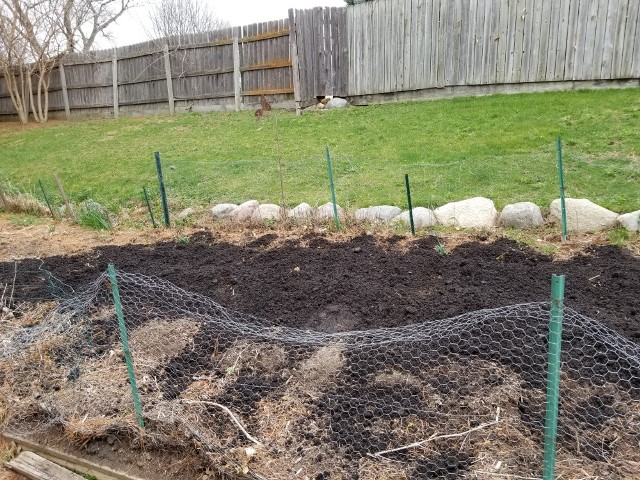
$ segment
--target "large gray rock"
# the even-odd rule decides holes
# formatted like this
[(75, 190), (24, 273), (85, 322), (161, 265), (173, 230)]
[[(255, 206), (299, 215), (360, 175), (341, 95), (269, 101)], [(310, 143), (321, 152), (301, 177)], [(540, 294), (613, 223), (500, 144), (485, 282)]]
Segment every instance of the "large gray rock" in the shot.
[(290, 218), (301, 219), (307, 219), (313, 216), (314, 212), (313, 208), (308, 204), (303, 202), (297, 206), (290, 210), (289, 209), (288, 215)]
[(402, 210), (395, 206), (384, 205), (380, 206), (370, 206), (372, 207), (358, 209), (355, 213), (356, 220), (389, 222), (400, 214)]
[(469, 199), (446, 204), (434, 210), (435, 215), (439, 223), (445, 226), (454, 226), (464, 228), (488, 228), (495, 227), (498, 216), (498, 213), (492, 200), (481, 197), (477, 197)]
[(255, 200), (251, 200), (241, 204), (235, 209), (229, 213), (229, 218), (235, 221), (239, 222), (243, 221), (247, 221), (251, 219), (255, 210), (259, 207), (259, 202)]
[(277, 220), (281, 219), (282, 215), (282, 209), (279, 205), (273, 204), (261, 204), (255, 209), (251, 218), (252, 221), (257, 222), (268, 220)]
[[(437, 224), (437, 220), (432, 210), (427, 208), (421, 207), (415, 207), (413, 210), (414, 226), (416, 229), (427, 228), (431, 227)], [(406, 223), (408, 226), (410, 223), (409, 210), (406, 210), (392, 220), (395, 222), (399, 222)]]
[[(334, 219), (333, 204), (330, 202), (328, 202), (317, 208), (316, 213), (316, 218), (320, 220)], [(343, 209), (337, 204), (337, 209), (339, 218), (344, 216)]]
[(498, 222), (500, 226), (520, 228), (522, 229), (535, 227), (543, 225), (544, 221), (540, 207), (531, 202), (520, 202), (505, 206), (499, 217)]
[(328, 109), (341, 108), (345, 108), (349, 106), (348, 101), (342, 98), (334, 97), (326, 103), (325, 108)]
[(239, 207), (235, 204), (226, 203), (222, 204), (219, 204), (211, 208), (211, 214), (214, 219), (220, 219), (227, 218), (232, 211)]
[[(586, 199), (579, 199), (567, 198), (566, 202), (567, 230), (575, 232), (592, 232), (614, 227), (619, 215)], [(561, 199), (556, 199), (550, 205), (551, 210), (550, 215), (556, 221), (561, 222)]]
[(640, 210), (621, 215), (617, 219), (617, 223), (629, 231), (634, 232), (639, 232), (640, 216)]
[(176, 217), (177, 220), (184, 220), (186, 219), (194, 213), (194, 208), (190, 207), (188, 207), (180, 212)]

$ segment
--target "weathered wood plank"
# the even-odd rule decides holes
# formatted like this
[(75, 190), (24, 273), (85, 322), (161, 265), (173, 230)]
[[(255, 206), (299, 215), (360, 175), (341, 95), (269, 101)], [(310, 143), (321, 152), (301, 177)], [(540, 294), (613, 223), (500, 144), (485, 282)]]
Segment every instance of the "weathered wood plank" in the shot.
[(489, 84), (495, 84), (497, 81), (497, 71), (498, 55), (500, 35), (500, 5), (502, 1), (491, 1), (491, 21), (489, 29), (488, 43), (487, 68), (485, 76), (485, 82)]
[(166, 43), (164, 49), (164, 66), (166, 74), (166, 78), (168, 98), (169, 108), (170, 114), (175, 114), (175, 106), (173, 85), (170, 62), (168, 45)]
[(633, 50), (631, 58), (632, 65), (631, 66), (631, 77), (636, 79), (640, 79), (640, 14), (640, 9), (636, 15), (636, 27), (634, 35)]
[(554, 54), (553, 67), (547, 69), (547, 79), (553, 81), (560, 81), (564, 79), (567, 54), (568, 37), (570, 18), (570, 11), (573, 6), (573, 0), (560, 0), (558, 13), (559, 19), (557, 35), (557, 46)]
[(488, 24), (490, 21), (489, 17), (490, 11), (490, 4), (492, 0), (479, 0), (478, 3), (476, 27), (476, 48), (474, 58), (474, 75), (473, 84), (483, 84), (487, 50), (487, 44), (486, 39), (489, 33), (489, 28)]
[(515, 37), (512, 72), (509, 83), (516, 83), (521, 81), (522, 73), (522, 61), (524, 53), (524, 40), (527, 14), (526, 5), (526, 0), (516, 0), (517, 3), (515, 29)]
[(579, 6), (576, 30), (574, 41), (574, 50), (573, 71), (572, 80), (578, 80), (582, 78), (583, 64), (586, 44), (585, 40), (587, 35), (587, 26), (589, 10), (589, 0), (575, 0), (578, 2)]
[(622, 67), (620, 73), (620, 78), (631, 78), (633, 75), (633, 70), (632, 66), (638, 62), (637, 58), (633, 59), (635, 54), (636, 58), (640, 53), (637, 49), (637, 36), (640, 35), (638, 23), (640, 23), (640, 1), (636, 1), (630, 0), (625, 28), (624, 45), (622, 49)]
[(589, 70), (589, 79), (597, 79), (601, 78), (602, 64), (603, 64), (604, 48), (605, 37), (607, 28), (607, 22), (609, 7), (609, 3), (613, 3), (614, 0), (599, 0), (598, 5), (598, 11), (597, 16), (594, 20), (596, 29), (593, 50), (592, 66)]
[(112, 62), (112, 81), (113, 85), (112, 90), (112, 101), (114, 118), (119, 118), (119, 98), (118, 75), (118, 60), (116, 55), (114, 51)]
[(596, 45), (598, 25), (597, 23), (598, 19), (599, 4), (608, 2), (606, 0), (589, 0), (588, 5), (586, 24), (586, 28), (584, 33), (584, 37), (581, 43), (584, 45), (584, 52), (578, 79), (582, 80), (593, 79), (592, 71), (594, 70), (595, 51), (598, 47)]
[(509, 44), (509, 34), (508, 30), (509, 24), (509, 6), (512, 4), (509, 2), (499, 1), (499, 21), (498, 30), (496, 36), (497, 47), (496, 70), (496, 83), (500, 84), (505, 83), (507, 59)]
[(613, 52), (615, 41), (615, 26), (620, 0), (610, 0), (608, 5), (606, 19), (605, 31), (603, 40), (601, 66), (599, 78), (610, 78), (613, 64)]
[(555, 44), (557, 41), (557, 28), (551, 29), (552, 22), (558, 18), (558, 15), (552, 16), (553, 7), (557, 9), (559, 5), (558, 0), (550, 3), (548, 0), (543, 2), (541, 10), (539, 38), (538, 50), (537, 55), (538, 55), (536, 68), (535, 81), (545, 81), (547, 76), (547, 68), (549, 61), (549, 54), (551, 50), (555, 50)]
[(447, 55), (447, 30), (448, 28), (447, 21), (449, 13), (449, 8), (450, 2), (447, 0), (440, 0), (440, 14), (438, 22), (438, 52), (437, 75), (437, 87), (441, 88), (445, 86), (445, 74)]
[(431, 47), (431, 52), (429, 72), (429, 87), (437, 87), (438, 83), (438, 68), (440, 52), (439, 31), (440, 4), (440, 0), (431, 0), (431, 26), (430, 24), (431, 39), (430, 43)]
[(7, 467), (31, 480), (83, 480), (83, 477), (72, 472), (34, 453), (28, 451), (24, 451), (17, 457), (6, 463)]

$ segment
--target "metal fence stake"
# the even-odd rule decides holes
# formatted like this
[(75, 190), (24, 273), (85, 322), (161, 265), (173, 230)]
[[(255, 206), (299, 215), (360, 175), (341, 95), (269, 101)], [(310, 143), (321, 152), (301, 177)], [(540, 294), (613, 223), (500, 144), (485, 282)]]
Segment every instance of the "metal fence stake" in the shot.
[(168, 204), (166, 195), (166, 191), (163, 176), (161, 163), (160, 156), (159, 152), (155, 152), (155, 159), (161, 197), (164, 219), (165, 226), (168, 227), (170, 226), (170, 222)]
[(116, 272), (113, 264), (108, 264), (108, 270), (116, 312), (123, 349), (129, 377), (138, 426), (144, 430), (144, 423), (138, 389), (136, 381), (132, 357), (129, 346), (128, 339), (121, 301), (116, 276)]
[(561, 208), (562, 226), (562, 240), (565, 241), (567, 240), (567, 221), (566, 214), (565, 193), (564, 178), (563, 165), (562, 144), (560, 135), (557, 138), (557, 153), (558, 171), (560, 191)]
[(326, 155), (328, 170), (330, 186), (332, 198), (334, 216), (336, 227), (340, 231), (340, 224), (338, 215), (336, 199), (334, 183), (330, 155), (329, 148), (330, 147), (326, 146)]
[(565, 275), (558, 276), (554, 274), (552, 278), (552, 286), (551, 290), (552, 298), (550, 315), (549, 332), (548, 371), (545, 428), (543, 475), (543, 480), (553, 480), (555, 469), (557, 433), (560, 378), (561, 356), (562, 328), (564, 301), (564, 295)]

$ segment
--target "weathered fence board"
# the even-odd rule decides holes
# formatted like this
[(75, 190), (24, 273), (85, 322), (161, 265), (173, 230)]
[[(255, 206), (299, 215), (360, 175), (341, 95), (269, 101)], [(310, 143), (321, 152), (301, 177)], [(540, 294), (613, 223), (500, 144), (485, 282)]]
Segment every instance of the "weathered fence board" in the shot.
[[(172, 111), (172, 104), (176, 109), (207, 108), (228, 108), (235, 104), (233, 42), (235, 36), (239, 39), (241, 83), (241, 92), (250, 106), (258, 102), (260, 95), (265, 95), (270, 102), (292, 101), (293, 97), (292, 70), (290, 53), (288, 20), (277, 20), (258, 24), (229, 28), (197, 34), (171, 37), (119, 48), (83, 54), (68, 55), (63, 61), (69, 110), (73, 113), (114, 115), (123, 110), (151, 110)], [(50, 90), (50, 111), (64, 111), (65, 105), (59, 70), (53, 72)], [(14, 110), (2, 78), (0, 81), (0, 115), (13, 114)], [(114, 54), (117, 58), (116, 83), (114, 90), (112, 61)]]
[[(350, 6), (289, 11), (289, 18), (197, 34), (171, 37), (110, 50), (66, 56), (63, 69), (53, 71), (50, 88), (50, 109), (55, 112), (115, 114), (119, 110), (156, 109), (169, 111), (172, 104), (178, 110), (197, 108), (235, 108), (238, 98), (243, 106), (254, 106), (264, 94), (270, 102), (296, 101), (299, 108), (313, 103), (315, 97), (328, 95), (351, 97), (455, 87), (475, 87), (505, 84), (526, 84), (559, 82), (639, 79), (640, 73), (640, 2), (636, 0), (378, 0)], [(0, 116), (15, 113), (4, 79), (0, 79)], [(114, 54), (117, 58), (115, 71), (111, 66)], [(234, 48), (238, 57), (234, 65)]]

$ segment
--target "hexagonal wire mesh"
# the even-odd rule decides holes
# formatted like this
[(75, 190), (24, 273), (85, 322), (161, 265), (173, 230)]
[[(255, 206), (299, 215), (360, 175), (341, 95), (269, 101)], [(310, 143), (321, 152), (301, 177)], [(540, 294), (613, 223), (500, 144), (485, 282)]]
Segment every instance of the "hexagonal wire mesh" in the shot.
[[(196, 442), (208, 456), (212, 465), (224, 474), (273, 479), (360, 479), (491, 478), (491, 474), (531, 476), (540, 475), (544, 432), (549, 305), (540, 302), (469, 313), (457, 317), (396, 328), (331, 334), (273, 326), (249, 315), (230, 311), (208, 298), (188, 292), (157, 278), (118, 272), (118, 281), (146, 426), (145, 435)], [(104, 274), (85, 291), (64, 302), (40, 325), (4, 336), (1, 362), (12, 405), (9, 429), (24, 433), (58, 424), (76, 436), (97, 436), (114, 429), (135, 431), (135, 416), (108, 276)], [(627, 478), (640, 461), (640, 346), (591, 319), (565, 307), (561, 372), (557, 473), (566, 477)]]

